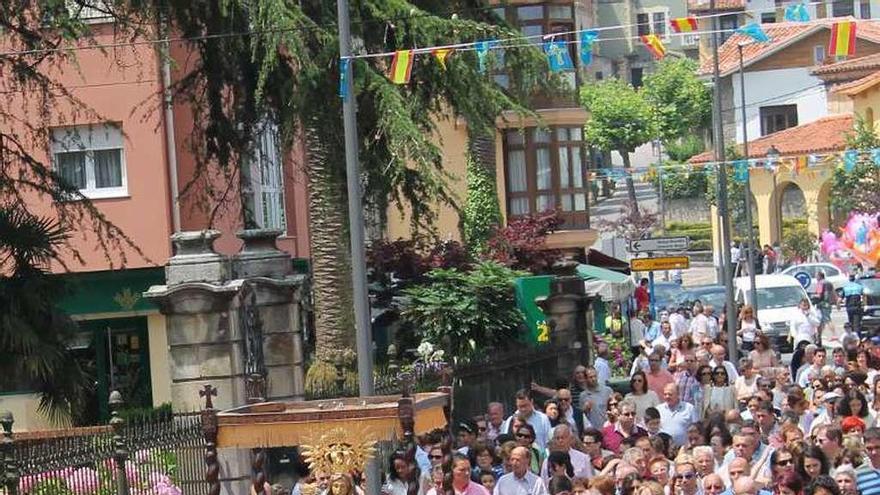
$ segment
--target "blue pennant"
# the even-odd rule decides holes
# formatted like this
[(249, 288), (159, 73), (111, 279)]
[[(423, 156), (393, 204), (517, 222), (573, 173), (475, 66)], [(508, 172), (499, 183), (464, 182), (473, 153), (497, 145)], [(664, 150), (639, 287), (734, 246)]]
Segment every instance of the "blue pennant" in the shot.
[(848, 173), (853, 171), (856, 166), (858, 157), (858, 152), (855, 150), (848, 150), (844, 152), (843, 159), (844, 170)]
[(748, 179), (749, 175), (749, 168), (748, 161), (744, 160), (738, 160), (733, 163), (734, 167), (734, 180), (741, 183), (745, 183)]
[(567, 70), (574, 69), (574, 65), (569, 52), (566, 41), (551, 41), (544, 43), (544, 50), (548, 58), (549, 65), (551, 71), (555, 72), (563, 70)]
[(801, 3), (799, 4), (794, 4), (789, 6), (785, 9), (784, 18), (786, 21), (797, 22), (808, 22), (810, 18), (806, 5), (807, 4)]
[(599, 34), (598, 31), (592, 30), (588, 31), (585, 31), (580, 34), (580, 58), (583, 66), (587, 66), (591, 64), (593, 59), (593, 42), (597, 39)]
[(341, 58), (339, 68), (340, 66), (339, 87), (338, 94), (343, 101), (346, 101), (349, 95), (349, 80), (351, 65), (351, 59), (345, 58)]
[(872, 161), (876, 166), (880, 166), (880, 148), (874, 148), (871, 152)]
[(752, 22), (737, 29), (736, 32), (750, 37), (759, 42), (766, 42), (770, 41), (770, 37), (766, 34), (760, 24)]
[(491, 49), (497, 45), (499, 41), (492, 39), (494, 40), (485, 40), (479, 41), (475, 43), (475, 50), (478, 58), (479, 66), (479, 70), (481, 73), (485, 73), (487, 68), (486, 65), (486, 58), (490, 49)]

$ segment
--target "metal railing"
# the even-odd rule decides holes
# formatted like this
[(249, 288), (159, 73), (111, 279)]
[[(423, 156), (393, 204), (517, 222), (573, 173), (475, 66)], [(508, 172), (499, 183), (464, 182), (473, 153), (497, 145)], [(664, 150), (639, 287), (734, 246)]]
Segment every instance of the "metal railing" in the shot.
[[(0, 493), (7, 495), (39, 494), (44, 495), (130, 495), (146, 493), (169, 495), (208, 494), (208, 485), (205, 479), (204, 441), (201, 413), (178, 413), (127, 421), (115, 412), (109, 426), (64, 429), (45, 432), (26, 432), (13, 435), (14, 418), (8, 412), (0, 419), (4, 432), (2, 447), (3, 460), (0, 466)], [(111, 400), (117, 411), (122, 399), (115, 392)]]

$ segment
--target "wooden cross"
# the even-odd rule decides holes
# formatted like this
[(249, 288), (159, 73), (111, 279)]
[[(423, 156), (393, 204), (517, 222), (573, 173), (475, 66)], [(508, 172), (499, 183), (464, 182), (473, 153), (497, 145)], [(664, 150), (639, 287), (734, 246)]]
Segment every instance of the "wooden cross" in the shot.
[(199, 391), (199, 396), (206, 399), (205, 409), (213, 409), (212, 397), (216, 397), (218, 394), (216, 388), (209, 384), (205, 384), (202, 390)]

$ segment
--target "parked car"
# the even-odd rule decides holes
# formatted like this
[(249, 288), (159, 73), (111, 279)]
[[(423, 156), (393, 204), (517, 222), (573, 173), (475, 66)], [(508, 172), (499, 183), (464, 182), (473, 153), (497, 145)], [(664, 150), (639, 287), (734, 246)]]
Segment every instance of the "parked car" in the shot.
[[(764, 333), (769, 337), (774, 348), (780, 352), (788, 352), (792, 351), (792, 345), (788, 338), (790, 322), (797, 314), (801, 300), (809, 297), (797, 279), (789, 275), (775, 275), (755, 275), (755, 284), (757, 291), (757, 318)], [(741, 305), (749, 302), (752, 288), (749, 277), (739, 277), (734, 280), (736, 303)]]
[(793, 276), (798, 273), (807, 273), (810, 277), (810, 284), (805, 288), (809, 292), (815, 291), (817, 274), (821, 271), (825, 273), (826, 278), (833, 286), (835, 290), (842, 288), (848, 282), (848, 274), (836, 266), (830, 263), (805, 263), (791, 266), (782, 271), (781, 274)]
[(655, 281), (654, 286), (654, 294), (655, 308), (658, 312), (675, 305), (677, 298), (685, 292), (681, 285), (675, 282), (661, 282)]
[(687, 287), (675, 302), (675, 306), (680, 307), (684, 307), (689, 318), (694, 303), (698, 300), (704, 305), (711, 305), (716, 308), (716, 314), (719, 314), (726, 303), (726, 291), (724, 285), (703, 285), (697, 286)]
[(858, 281), (864, 288), (864, 292), (866, 300), (862, 322), (862, 326), (863, 330), (867, 330), (872, 334), (876, 334), (880, 327), (880, 279), (874, 276), (858, 279)]

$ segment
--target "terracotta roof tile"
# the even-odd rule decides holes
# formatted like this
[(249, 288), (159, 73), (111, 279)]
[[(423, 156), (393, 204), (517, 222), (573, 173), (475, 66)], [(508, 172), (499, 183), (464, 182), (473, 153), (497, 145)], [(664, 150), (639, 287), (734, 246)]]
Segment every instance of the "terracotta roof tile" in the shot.
[[(849, 19), (858, 23), (857, 37), (880, 44), (880, 25), (874, 22), (857, 20), (851, 17), (824, 19), (807, 23), (786, 22), (761, 24), (763, 28), (772, 41), (765, 43), (755, 43), (751, 37), (737, 33), (732, 34), (719, 49), (719, 67), (722, 78), (738, 69), (739, 63), (738, 44), (742, 42), (750, 42), (742, 48), (745, 67), (769, 55), (810, 34), (822, 29), (829, 29), (832, 24), (839, 21)], [(708, 57), (702, 62), (697, 74), (708, 75), (712, 73), (712, 59)]]
[[(846, 135), (853, 129), (853, 116), (849, 114), (843, 114), (824, 117), (812, 122), (780, 131), (749, 142), (749, 158), (758, 158), (766, 156), (766, 151), (771, 145), (779, 151), (781, 156), (798, 156), (806, 154), (845, 150), (846, 142)], [(714, 155), (712, 151), (708, 151), (690, 158), (689, 163), (704, 163), (712, 161)]]
[[(745, 0), (716, 0), (715, 5), (716, 10), (725, 11), (745, 10)], [(691, 13), (710, 11), (710, 4), (708, 0), (688, 0), (688, 8)]]
[(871, 74), (856, 80), (834, 87), (831, 92), (835, 93), (839, 93), (850, 96), (857, 94), (877, 84), (880, 80), (880, 70)]
[(876, 69), (880, 68), (880, 53), (865, 56), (824, 65), (814, 68), (811, 72), (815, 75), (819, 75), (871, 69)]

